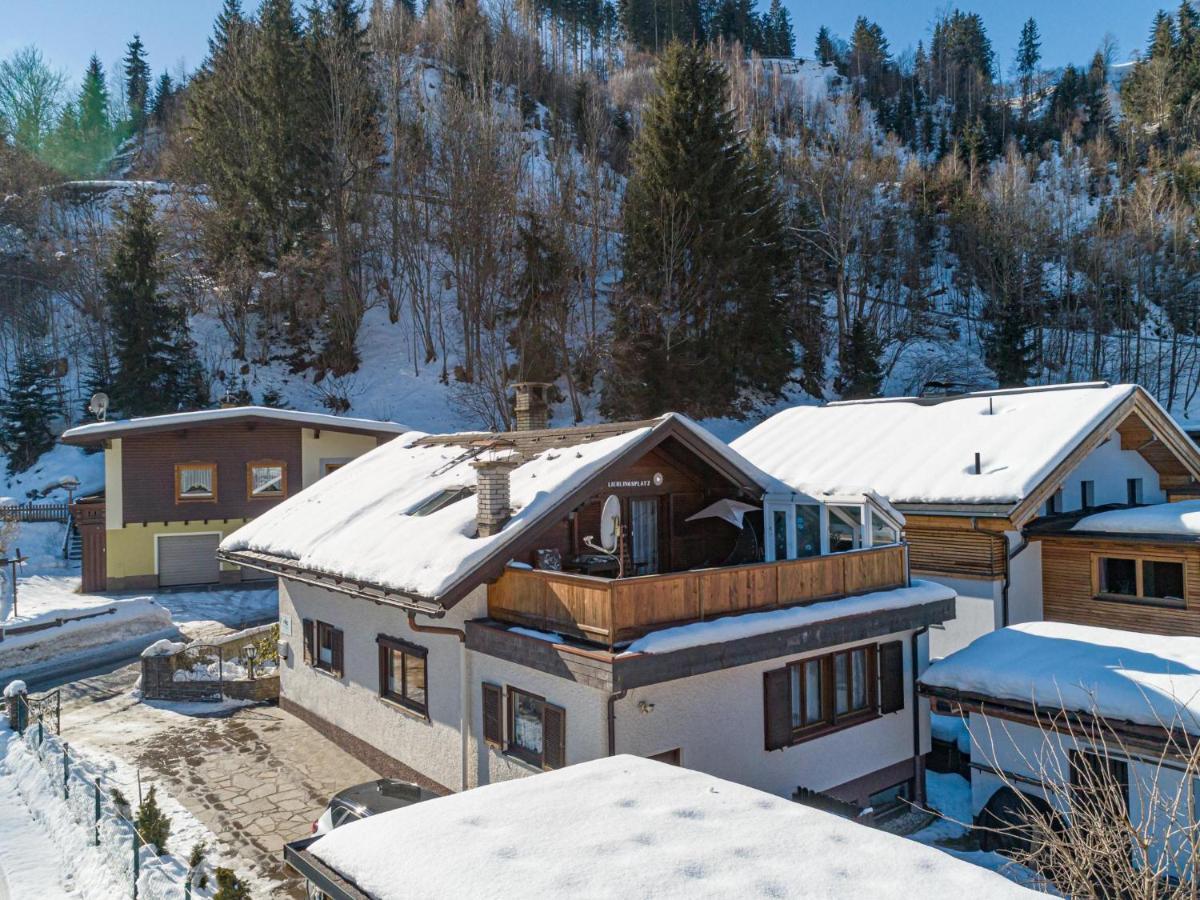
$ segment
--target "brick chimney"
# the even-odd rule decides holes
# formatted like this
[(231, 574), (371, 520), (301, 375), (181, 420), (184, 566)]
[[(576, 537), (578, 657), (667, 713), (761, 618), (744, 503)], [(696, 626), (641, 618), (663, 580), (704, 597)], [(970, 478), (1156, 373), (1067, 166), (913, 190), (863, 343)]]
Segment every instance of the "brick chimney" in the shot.
[(551, 384), (539, 382), (520, 382), (513, 385), (515, 393), (514, 405), (515, 419), (515, 430), (520, 432), (547, 429), (549, 420), (549, 407), (547, 396)]
[(478, 474), (476, 487), (478, 536), (487, 537), (498, 533), (511, 516), (510, 497), (510, 472), (521, 464), (518, 455), (510, 453), (498, 458), (477, 460), (471, 464)]

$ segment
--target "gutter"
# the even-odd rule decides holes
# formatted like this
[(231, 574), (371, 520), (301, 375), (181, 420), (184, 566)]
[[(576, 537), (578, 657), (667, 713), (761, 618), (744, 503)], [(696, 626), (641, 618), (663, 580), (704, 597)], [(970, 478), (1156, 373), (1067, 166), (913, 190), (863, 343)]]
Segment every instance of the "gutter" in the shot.
[(627, 688), (622, 690), (615, 692), (609, 694), (607, 700), (607, 716), (608, 720), (607, 739), (607, 755), (611, 757), (616, 755), (616, 702), (625, 697), (628, 692)]
[[(928, 626), (923, 626), (912, 633), (910, 642), (912, 675), (911, 679), (912, 699), (913, 749), (914, 767), (916, 770), (916, 761), (921, 759), (923, 755), (921, 751), (921, 721), (919, 701), (918, 644), (920, 636), (928, 632)], [(917, 778), (914, 770), (915, 794), (914, 801), (919, 804), (924, 804), (926, 799), (926, 793), (922, 767), (921, 777)]]
[(461, 777), (460, 790), (464, 791), (468, 789), (468, 780), (470, 756), (470, 725), (471, 721), (469, 671), (467, 655), (465, 630), (443, 626), (421, 625), (416, 620), (416, 613), (410, 609), (408, 613), (408, 625), (414, 633), (457, 637), (460, 648), (459, 661), (460, 695)]

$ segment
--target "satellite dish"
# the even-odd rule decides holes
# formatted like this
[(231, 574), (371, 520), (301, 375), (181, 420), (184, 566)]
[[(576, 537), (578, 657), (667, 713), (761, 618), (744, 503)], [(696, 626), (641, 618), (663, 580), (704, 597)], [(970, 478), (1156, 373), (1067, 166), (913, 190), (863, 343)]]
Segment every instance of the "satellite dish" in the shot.
[(88, 411), (92, 413), (99, 421), (104, 421), (108, 410), (110, 401), (108, 395), (103, 392), (97, 392), (92, 397), (88, 406)]
[(621, 511), (619, 498), (615, 495), (609, 495), (603, 506), (601, 516), (600, 543), (605, 551), (612, 553), (617, 549), (620, 530)]

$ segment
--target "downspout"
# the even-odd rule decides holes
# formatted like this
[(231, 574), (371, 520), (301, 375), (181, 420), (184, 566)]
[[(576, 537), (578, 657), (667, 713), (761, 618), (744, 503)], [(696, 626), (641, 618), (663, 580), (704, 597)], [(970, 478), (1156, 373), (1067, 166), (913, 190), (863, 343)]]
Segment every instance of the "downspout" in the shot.
[(607, 740), (608, 744), (607, 748), (609, 757), (616, 756), (616, 702), (625, 697), (628, 693), (627, 689), (623, 689), (617, 692), (609, 693), (607, 700), (607, 715), (608, 719)]
[(923, 626), (912, 633), (910, 644), (912, 677), (911, 681), (913, 744), (915, 803), (923, 805), (926, 799), (924, 772), (921, 749), (921, 722), (918, 687), (918, 638), (928, 632), (928, 626)]
[(1028, 542), (1022, 537), (1022, 544), (1014, 551), (1010, 553), (1006, 533), (980, 529), (977, 517), (971, 517), (972, 531), (983, 535), (992, 540), (1000, 542), (1004, 561), (1001, 603), (1001, 627), (1006, 627), (1009, 623), (1009, 609), (1010, 563), (1011, 558), (1021, 551)]
[(471, 718), (469, 710), (470, 692), (467, 669), (467, 653), (465, 645), (465, 630), (451, 627), (423, 625), (417, 623), (414, 612), (410, 611), (408, 615), (408, 624), (411, 630), (417, 633), (457, 637), (460, 648), (460, 692), (461, 777), (460, 790), (468, 790), (469, 754), (469, 729)]

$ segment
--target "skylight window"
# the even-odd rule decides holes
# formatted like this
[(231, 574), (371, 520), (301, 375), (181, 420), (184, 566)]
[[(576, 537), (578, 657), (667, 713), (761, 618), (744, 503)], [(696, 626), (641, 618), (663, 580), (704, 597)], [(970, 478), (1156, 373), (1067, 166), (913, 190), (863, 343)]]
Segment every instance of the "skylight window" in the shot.
[(476, 491), (471, 487), (459, 487), (440, 490), (408, 511), (407, 515), (419, 517), (427, 516), (463, 499), (473, 495)]

